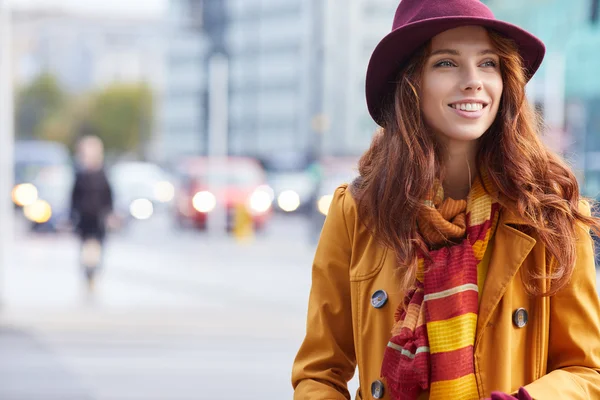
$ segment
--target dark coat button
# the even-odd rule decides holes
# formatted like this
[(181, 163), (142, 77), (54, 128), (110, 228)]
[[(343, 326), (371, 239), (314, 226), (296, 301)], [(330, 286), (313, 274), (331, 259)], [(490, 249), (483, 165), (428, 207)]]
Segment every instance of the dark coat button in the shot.
[(388, 299), (388, 294), (383, 290), (377, 290), (372, 294), (371, 301), (371, 305), (375, 308), (379, 308), (383, 307), (386, 303)]
[(382, 399), (384, 396), (384, 387), (383, 383), (379, 380), (377, 380), (372, 383), (371, 388), (371, 393), (374, 399)]
[(528, 321), (528, 315), (527, 310), (523, 308), (518, 308), (513, 314), (513, 322), (516, 327), (521, 328), (525, 327), (527, 325)]

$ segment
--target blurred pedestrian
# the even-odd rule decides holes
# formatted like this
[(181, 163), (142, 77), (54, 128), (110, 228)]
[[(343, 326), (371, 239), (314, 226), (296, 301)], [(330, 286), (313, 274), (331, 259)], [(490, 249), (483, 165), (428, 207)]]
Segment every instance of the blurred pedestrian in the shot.
[(525, 85), (541, 64), (546, 49), (540, 39), (516, 26), (497, 20), (487, 6), (477, 0), (402, 0), (397, 8), (392, 32), (381, 41), (372, 54), (366, 77), (366, 96), (370, 115), (382, 127), (358, 165), (360, 176), (350, 185), (341, 185), (335, 192), (314, 259), (306, 335), (293, 366), (292, 379), (296, 399), (350, 399), (347, 384), (358, 366), (360, 386), (356, 399), (600, 399), (600, 312), (590, 228), (599, 233), (600, 219), (591, 216), (589, 202), (580, 196), (577, 180), (565, 162), (543, 145), (539, 137), (540, 122), (525, 95)]
[(104, 169), (104, 147), (102, 141), (97, 136), (85, 136), (78, 142), (76, 153), (78, 167), (72, 191), (71, 202), (71, 219), (77, 233), (81, 240), (80, 263), (90, 288), (93, 288), (95, 277), (101, 263), (103, 252), (103, 246), (106, 234), (107, 224), (112, 223), (113, 199), (112, 191)]

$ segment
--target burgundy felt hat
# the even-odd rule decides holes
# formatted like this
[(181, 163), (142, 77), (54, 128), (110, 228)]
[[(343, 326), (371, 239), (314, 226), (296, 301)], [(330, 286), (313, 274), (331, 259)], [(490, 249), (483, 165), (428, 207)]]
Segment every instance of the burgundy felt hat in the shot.
[(380, 41), (371, 56), (367, 70), (366, 83), (366, 96), (369, 112), (374, 120), (381, 125), (383, 120), (382, 113), (385, 101), (390, 99), (390, 94), (395, 88), (396, 75), (412, 54), (434, 36), (447, 30), (466, 25), (476, 25), (489, 28), (513, 40), (517, 45), (527, 71), (527, 80), (532, 77), (542, 62), (545, 52), (545, 47), (542, 41), (530, 33), (512, 24), (497, 20), (490, 9), (479, 0), (401, 0), (396, 12), (391, 32)]

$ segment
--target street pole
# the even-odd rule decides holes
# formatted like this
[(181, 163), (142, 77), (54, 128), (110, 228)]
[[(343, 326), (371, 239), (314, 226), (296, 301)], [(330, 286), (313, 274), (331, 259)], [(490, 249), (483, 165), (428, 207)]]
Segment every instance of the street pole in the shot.
[(13, 209), (11, 194), (14, 183), (14, 167), (13, 163), (14, 135), (13, 90), (13, 84), (11, 64), (12, 60), (10, 0), (0, 0), (0, 305), (4, 302), (3, 295), (3, 287), (4, 283), (3, 274), (7, 266), (11, 262), (13, 234)]
[(323, 136), (325, 125), (327, 125), (327, 118), (324, 114), (323, 94), (324, 82), (324, 14), (326, 3), (321, 0), (313, 0), (311, 4), (312, 25), (311, 30), (312, 37), (311, 41), (312, 45), (312, 50), (310, 55), (311, 65), (311, 79), (312, 83), (310, 100), (312, 140), (313, 153), (316, 160), (320, 160), (323, 154)]
[[(228, 91), (229, 63), (226, 55), (219, 53), (214, 53), (210, 58), (208, 63), (209, 93), (208, 145), (207, 153), (209, 158), (209, 174), (217, 168), (215, 164), (220, 159), (222, 162), (228, 155)], [(227, 194), (219, 196), (217, 192), (224, 189), (216, 187), (209, 187), (209, 191), (217, 197), (217, 203), (213, 212), (208, 214), (208, 229), (211, 234), (218, 236), (222, 235), (225, 231), (227, 220), (227, 211), (224, 204), (218, 200), (220, 196), (224, 201)], [(228, 174), (227, 168), (225, 165), (225, 173)]]
[[(320, 165), (323, 157), (324, 139), (324, 133), (329, 124), (328, 118), (324, 112), (324, 86), (325, 82), (324, 78), (325, 68), (324, 62), (325, 56), (325, 33), (324, 29), (325, 11), (325, 7), (331, 7), (330, 2), (325, 2), (321, 0), (312, 0), (309, 4), (310, 25), (309, 46), (309, 74), (311, 83), (308, 92), (310, 119), (310, 138), (312, 158), (312, 162)], [(322, 175), (318, 167), (316, 177), (316, 186), (315, 193), (319, 193), (322, 182)], [(318, 213), (315, 204), (312, 208), (314, 213)]]

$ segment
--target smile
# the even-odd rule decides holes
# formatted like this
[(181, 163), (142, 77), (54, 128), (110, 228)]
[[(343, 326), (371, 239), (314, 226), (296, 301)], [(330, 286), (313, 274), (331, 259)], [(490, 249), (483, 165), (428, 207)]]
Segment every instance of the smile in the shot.
[(487, 107), (488, 103), (481, 102), (467, 102), (453, 103), (448, 105), (455, 113), (462, 117), (470, 119), (477, 119), (483, 115), (483, 110)]

